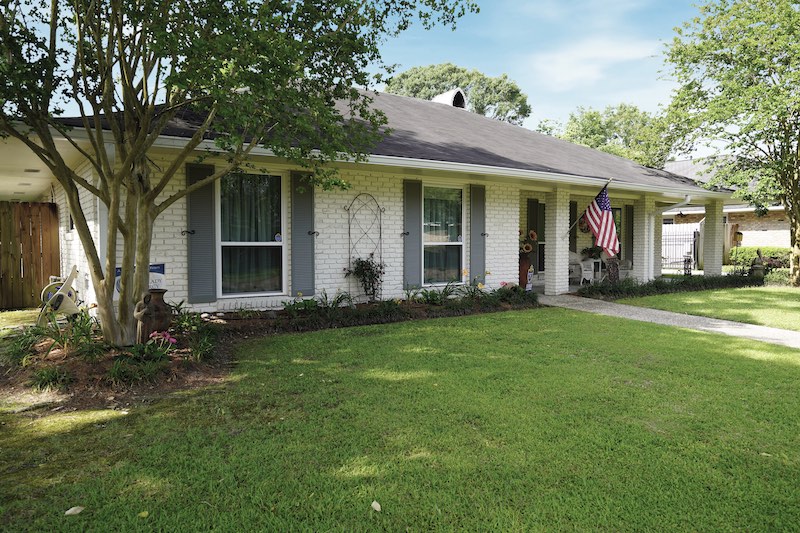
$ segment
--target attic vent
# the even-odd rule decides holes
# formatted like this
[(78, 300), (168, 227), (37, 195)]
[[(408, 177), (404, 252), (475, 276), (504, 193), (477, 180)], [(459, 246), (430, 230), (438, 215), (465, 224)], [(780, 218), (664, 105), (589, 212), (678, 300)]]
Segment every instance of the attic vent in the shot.
[(456, 88), (431, 98), (433, 102), (440, 103), (463, 109), (466, 109), (466, 99), (464, 93), (461, 89)]

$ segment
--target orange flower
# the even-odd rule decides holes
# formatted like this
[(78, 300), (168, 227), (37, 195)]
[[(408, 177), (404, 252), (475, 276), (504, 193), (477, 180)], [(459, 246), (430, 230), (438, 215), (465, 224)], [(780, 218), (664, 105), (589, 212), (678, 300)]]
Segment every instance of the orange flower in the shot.
[(532, 241), (538, 241), (538, 237), (537, 233), (534, 229), (530, 229), (528, 233), (528, 238)]

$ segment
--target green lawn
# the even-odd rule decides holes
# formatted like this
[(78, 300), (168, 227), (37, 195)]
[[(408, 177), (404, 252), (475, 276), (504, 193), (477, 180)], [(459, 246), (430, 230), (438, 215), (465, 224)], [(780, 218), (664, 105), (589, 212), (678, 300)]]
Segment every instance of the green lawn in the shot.
[(27, 309), (8, 311), (0, 311), (0, 330), (9, 327), (23, 325), (34, 325), (38, 317), (40, 310), (38, 307), (33, 309)]
[(743, 288), (679, 293), (617, 300), (619, 303), (736, 321), (791, 330), (800, 331), (800, 289), (787, 287), (750, 287)]
[[(10, 530), (128, 531), (132, 530), (315, 531), (415, 530), (516, 531), (593, 530), (790, 530), (800, 524), (800, 353), (777, 346), (560, 309), (545, 309), (355, 328), (250, 340), (239, 352), (240, 361), (228, 385), (177, 395), (160, 403), (123, 412), (107, 410), (70, 413), (0, 415), (0, 523)], [(77, 516), (63, 516), (73, 505), (87, 508)], [(382, 513), (370, 510), (373, 499), (382, 505)]]

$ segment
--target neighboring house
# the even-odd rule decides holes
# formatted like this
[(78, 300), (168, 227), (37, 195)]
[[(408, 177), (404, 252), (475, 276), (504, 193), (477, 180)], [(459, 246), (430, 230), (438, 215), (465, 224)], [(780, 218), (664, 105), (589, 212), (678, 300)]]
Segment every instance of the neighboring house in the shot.
[[(343, 275), (352, 258), (372, 254), (386, 265), (382, 298), (403, 297), (406, 288), (478, 281), (493, 287), (518, 281), (520, 268), (519, 231), (535, 230), (538, 238), (531, 260), (546, 294), (561, 294), (570, 290), (570, 259), (592, 244), (591, 235), (570, 227), (610, 178), (609, 194), (619, 225), (622, 263), (632, 277), (647, 281), (661, 274), (661, 210), (691, 195), (693, 204), (706, 208), (706, 274), (720, 274), (722, 265), (722, 212), (729, 193), (705, 190), (689, 179), (459, 109), (463, 95), (443, 104), (383, 93), (376, 96), (374, 105), (386, 114), (392, 133), (381, 140), (365, 163), (339, 162), (340, 174), (352, 184), (351, 190), (297, 190), (301, 169), (274, 157), (266, 150), (254, 152), (255, 173), (228, 177), (174, 204), (156, 222), (151, 253), (152, 264), (163, 264), (169, 301), (186, 300), (192, 309), (205, 311), (277, 307), (291, 298), (345, 290), (360, 295), (356, 281)], [(49, 179), (44, 189), (27, 187), (17, 200), (52, 200), (59, 205), (63, 271), (77, 263), (80, 273), (78, 287), (89, 302), (93, 297), (79, 240), (71, 226), (63, 191)], [(46, 169), (18, 145), (0, 143), (0, 184), (13, 189), (29, 168), (46, 178)], [(149, 158), (161, 169), (193, 130), (191, 122), (174, 123), (152, 150)], [(106, 208), (87, 193), (82, 200), (103, 256)], [(205, 157), (202, 164), (189, 164), (164, 195), (212, 171), (215, 157)], [(91, 180), (93, 169), (65, 144), (73, 166)], [(213, 152), (213, 142), (202, 147)]]
[[(782, 206), (770, 206), (765, 216), (757, 216), (753, 207), (741, 203), (726, 205), (723, 211), (723, 220), (726, 226), (724, 246), (726, 251), (732, 246), (732, 242), (736, 232), (742, 232), (742, 239), (741, 246), (759, 246), (790, 247), (790, 231), (788, 219)], [(702, 183), (708, 182), (712, 176), (708, 171), (708, 166), (700, 160), (667, 161), (664, 169), (670, 172), (688, 177)], [(663, 224), (698, 224), (705, 218), (705, 212), (702, 207), (694, 206), (686, 206), (664, 212)]]

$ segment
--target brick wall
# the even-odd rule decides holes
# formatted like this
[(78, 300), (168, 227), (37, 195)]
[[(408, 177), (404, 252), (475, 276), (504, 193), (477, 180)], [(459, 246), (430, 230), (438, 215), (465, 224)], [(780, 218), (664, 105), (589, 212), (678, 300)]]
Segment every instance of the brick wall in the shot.
[[(360, 296), (361, 290), (354, 279), (344, 277), (344, 270), (349, 264), (351, 242), (358, 237), (350, 235), (349, 214), (345, 209), (360, 192), (372, 194), (382, 209), (382, 259), (386, 266), (383, 289), (383, 299), (402, 297), (403, 259), (403, 180), (409, 177), (403, 174), (366, 170), (360, 171), (342, 171), (342, 175), (353, 185), (349, 190), (315, 191), (315, 229), (319, 232), (315, 244), (315, 282), (318, 295), (323, 289), (332, 297), (339, 289)], [(519, 215), (519, 189), (511, 185), (486, 183), (486, 254), (487, 286), (496, 288), (502, 282), (516, 282), (518, 265), (517, 234)], [(172, 205), (155, 222), (151, 252), (151, 263), (165, 263), (167, 302), (178, 302), (188, 298), (187, 238), (180, 233), (188, 227), (185, 197)], [(69, 231), (69, 219), (63, 190), (57, 189), (56, 200), (59, 205), (63, 265), (78, 264), (81, 273), (88, 273), (87, 263), (76, 233)], [(286, 294), (275, 296), (263, 296), (221, 299), (213, 303), (190, 306), (198, 311), (278, 308), (291, 297)], [(469, 272), (469, 180), (422, 180), (425, 185), (463, 186), (464, 218), (464, 266), (472, 277), (479, 274)], [(101, 233), (96, 201), (87, 191), (82, 194), (96, 241)], [(291, 195), (286, 191), (286, 225), (284, 229), (287, 259), (286, 277), (290, 276)], [(181, 169), (162, 194), (162, 199), (183, 188), (186, 176)], [(79, 276), (81, 295), (88, 302), (94, 301), (94, 294), (88, 279)], [(166, 168), (170, 161), (168, 152), (150, 156), (157, 168)], [(266, 173), (289, 175), (289, 167), (276, 165), (262, 170)], [(122, 244), (120, 240), (117, 252), (121, 261)], [(212, 164), (216, 161), (212, 157), (203, 162)], [(291, 278), (287, 285), (291, 290)]]

